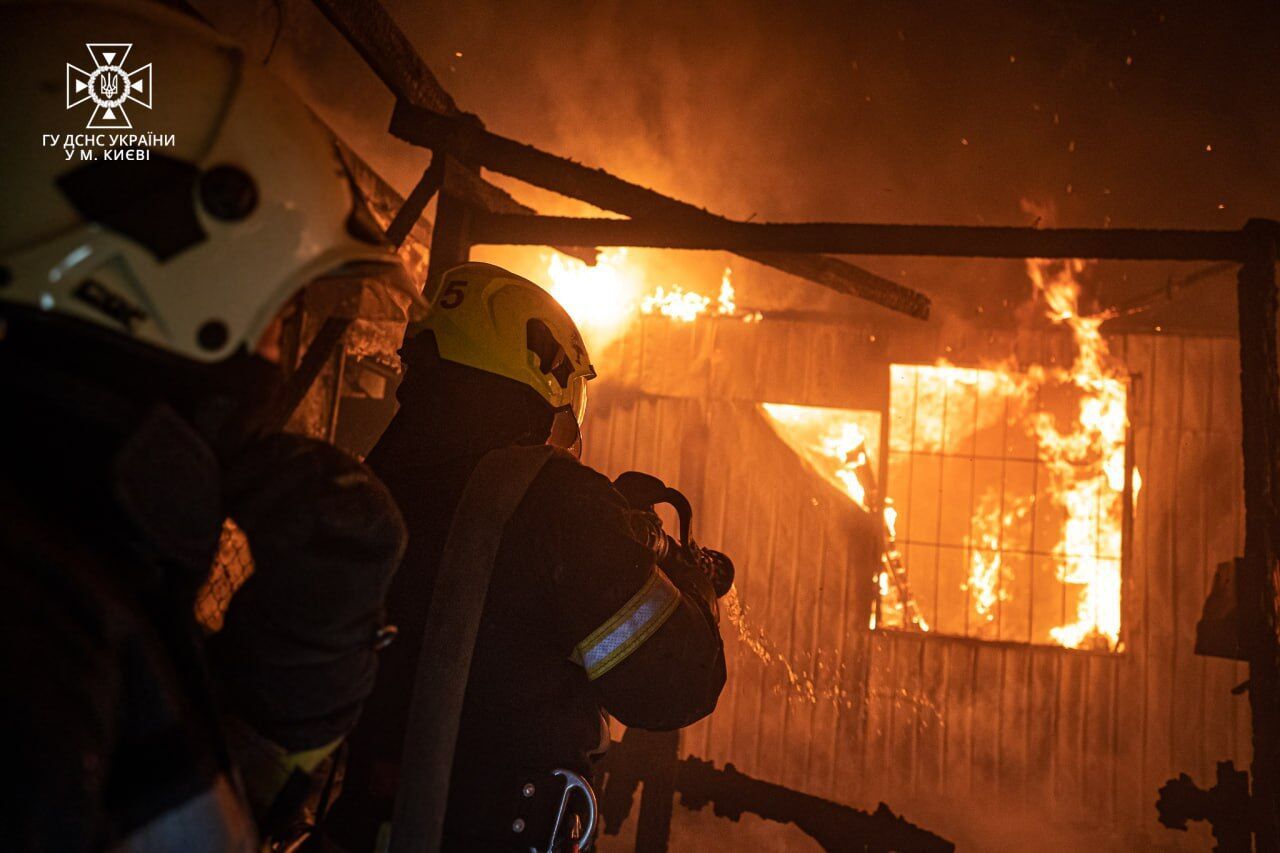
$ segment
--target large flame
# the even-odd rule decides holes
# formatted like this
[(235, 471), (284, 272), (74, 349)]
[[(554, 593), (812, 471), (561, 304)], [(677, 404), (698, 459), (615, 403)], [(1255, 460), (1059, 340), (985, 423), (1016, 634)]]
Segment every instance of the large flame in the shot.
[[(553, 253), (546, 255), (545, 277), (537, 277), (573, 318), (593, 351), (601, 351), (625, 332), (630, 323), (641, 315), (656, 315), (680, 322), (691, 322), (702, 316), (737, 317), (737, 308), (731, 268), (724, 269), (716, 296), (712, 297), (677, 283), (650, 288), (647, 283), (648, 275), (644, 265), (630, 257), (626, 248), (601, 251), (596, 266), (588, 266), (578, 260)], [(757, 322), (762, 316), (757, 312), (744, 315), (742, 319), (747, 322)]]
[[(1027, 270), (1051, 321), (1070, 330), (1077, 352), (1068, 367), (1035, 366), (1020, 372), (1012, 360), (977, 370), (948, 364), (891, 366), (893, 428), (889, 437), (894, 452), (966, 456), (965, 444), (987, 429), (1022, 431), (1030, 442), (1027, 451), (1045, 473), (1034, 492), (1006, 491), (1002, 484), (986, 485), (974, 494), (967, 534), (962, 543), (968, 554), (967, 576), (960, 585), (980, 625), (999, 619), (1001, 605), (1012, 600), (1016, 571), (1033, 571), (1032, 565), (1047, 566), (1066, 591), (1067, 618), (1036, 638), (1071, 647), (1118, 648), (1121, 624), (1121, 553), (1126, 469), (1127, 379), (1114, 364), (1100, 330), (1104, 317), (1082, 317), (1078, 310), (1080, 262), (1031, 261)], [(876, 511), (857, 469), (867, 459), (869, 434), (878, 438), (878, 413), (763, 403), (772, 426), (813, 469), (865, 510)], [(885, 505), (886, 564), (877, 576), (880, 592), (879, 626), (928, 628), (905, 585), (892, 574), (892, 559), (902, 560), (895, 543), (896, 509)], [(1044, 562), (1008, 558), (1006, 534), (1030, 521), (1050, 528), (1037, 528), (1035, 550), (1048, 556)], [(987, 400), (960, 419), (954, 411), (957, 400)], [(1130, 490), (1135, 500), (1142, 481), (1135, 469)], [(1057, 405), (1043, 406), (1043, 395), (1051, 396)], [(889, 482), (891, 492), (904, 485)]]
[[(1066, 518), (1053, 551), (1058, 579), (1077, 590), (1074, 618), (1049, 633), (1064, 646), (1103, 645), (1114, 649), (1119, 641), (1121, 622), (1121, 568), (1125, 451), (1127, 428), (1127, 382), (1115, 368), (1100, 327), (1106, 316), (1083, 317), (1078, 311), (1079, 285), (1075, 276), (1085, 267), (1082, 261), (1057, 262), (1033, 259), (1027, 262), (1028, 273), (1038, 294), (1044, 298), (1051, 321), (1070, 328), (1077, 347), (1076, 358), (1067, 370), (1053, 372), (1053, 379), (1071, 385), (1078, 393), (1078, 417), (1062, 424), (1049, 413), (1039, 412), (1034, 423), (1041, 458), (1047, 463), (1051, 478), (1051, 497), (1065, 509)], [(1141, 488), (1135, 475), (1134, 494)]]
[(634, 317), (638, 300), (644, 291), (644, 270), (628, 262), (626, 248), (601, 251), (595, 266), (588, 266), (581, 261), (554, 253), (547, 254), (546, 280), (541, 282), (575, 321), (591, 351), (600, 352), (624, 332)]
[[(1037, 498), (1053, 504), (1061, 521), (1048, 548), (1055, 578), (1068, 589), (1068, 618), (1048, 632), (1051, 640), (1064, 646), (1117, 648), (1120, 634), (1121, 545), (1126, 466), (1127, 380), (1114, 365), (1100, 328), (1105, 318), (1080, 315), (1078, 275), (1084, 262), (1031, 260), (1026, 270), (1051, 322), (1069, 330), (1076, 345), (1076, 356), (1068, 368), (1034, 366), (1021, 373), (1011, 361), (978, 369), (948, 365), (893, 365), (890, 373), (895, 395), (909, 383), (914, 390), (912, 431), (903, 448), (900, 435), (890, 433), (897, 451), (940, 453), (947, 444), (946, 399), (961, 388), (983, 399), (1003, 398), (1009, 402), (993, 416), (1023, 426), (1034, 443), (1036, 458), (1049, 475), (1038, 494), (1002, 494), (996, 490), (975, 495), (969, 534), (963, 543), (968, 552), (968, 576), (962, 585), (973, 613), (984, 623), (996, 620), (1001, 604), (1010, 600), (1015, 564), (1030, 569), (1005, 555), (1004, 531), (1036, 511)], [(603, 350), (639, 316), (654, 315), (685, 323), (708, 315), (758, 321), (759, 313), (739, 314), (730, 269), (725, 269), (716, 296), (673, 283), (650, 288), (644, 267), (630, 260), (626, 248), (603, 251), (595, 268), (556, 254), (546, 256), (546, 287), (575, 319), (593, 350)], [(869, 459), (878, 459), (879, 413), (763, 403), (773, 427), (813, 469), (862, 509), (875, 511), (863, 480), (856, 472)], [(882, 588), (880, 619), (883, 626), (913, 623), (927, 630), (913, 600), (902, 601), (894, 576), (886, 569), (877, 577)], [(1071, 391), (1074, 409), (1071, 415), (1037, 410), (1037, 396), (1046, 389)], [(1135, 501), (1142, 484), (1135, 469), (1130, 491)], [(975, 421), (974, 431), (995, 424)]]

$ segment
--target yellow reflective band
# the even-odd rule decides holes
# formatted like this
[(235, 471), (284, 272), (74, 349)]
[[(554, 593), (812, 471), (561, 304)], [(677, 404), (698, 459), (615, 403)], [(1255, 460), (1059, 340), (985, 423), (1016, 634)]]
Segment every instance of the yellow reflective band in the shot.
[(680, 593), (661, 571), (655, 568), (643, 587), (619, 610), (576, 647), (574, 657), (586, 671), (588, 680), (595, 681), (628, 657), (668, 620), (679, 604)]

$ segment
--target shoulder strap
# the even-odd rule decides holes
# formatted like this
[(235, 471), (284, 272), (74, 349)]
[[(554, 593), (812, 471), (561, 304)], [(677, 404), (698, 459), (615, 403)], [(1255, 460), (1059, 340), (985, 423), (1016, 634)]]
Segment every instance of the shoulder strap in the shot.
[(476, 639), (497, 553), (506, 526), (540, 470), (555, 452), (550, 446), (500, 448), (483, 456), (463, 490), (444, 548), (430, 604), (414, 685), (401, 760), (401, 773), (394, 805), (390, 853), (435, 853), (440, 849), (448, 790), (465, 690)]

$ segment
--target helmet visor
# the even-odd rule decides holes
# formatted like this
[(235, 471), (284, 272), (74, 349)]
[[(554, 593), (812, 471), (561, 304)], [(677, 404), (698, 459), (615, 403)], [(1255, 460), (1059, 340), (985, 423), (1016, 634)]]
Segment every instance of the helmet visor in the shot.
[(582, 446), (582, 439), (580, 426), (570, 406), (566, 406), (555, 410), (550, 433), (546, 443), (567, 451), (577, 458), (581, 458)]
[(570, 379), (567, 391), (570, 396), (569, 404), (577, 423), (581, 426), (584, 422), (587, 408), (588, 390), (588, 381), (595, 376), (593, 374), (575, 376)]

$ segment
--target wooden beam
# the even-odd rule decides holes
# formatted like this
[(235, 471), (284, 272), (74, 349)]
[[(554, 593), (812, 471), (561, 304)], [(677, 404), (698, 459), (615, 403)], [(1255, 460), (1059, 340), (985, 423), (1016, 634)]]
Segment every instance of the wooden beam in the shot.
[[(450, 150), (466, 160), (473, 133), (484, 133), (482, 124), (477, 117), (462, 113), (381, 4), (344, 0), (314, 0), (315, 4), (364, 59), (398, 100), (397, 114), (403, 106), (416, 108), (425, 116), (435, 115), (450, 122), (439, 130), (432, 150)], [(928, 297), (835, 258), (801, 258), (778, 255), (772, 257), (756, 256), (749, 259), (816, 282), (844, 293), (859, 296), (922, 319), (928, 315)], [(596, 205), (636, 216), (653, 204), (661, 205), (666, 213), (696, 211), (709, 217), (713, 214), (626, 182), (600, 171), (604, 183), (613, 187), (612, 196), (622, 190), (626, 210), (606, 204)], [(483, 209), (498, 213), (525, 213), (530, 211), (474, 173), (470, 198), (486, 198)], [(597, 256), (591, 249), (566, 249), (564, 243), (552, 247), (592, 264)], [(571, 163), (533, 149), (528, 150), (561, 163)], [(566, 194), (595, 203), (592, 199), (571, 191)], [(583, 191), (598, 192), (602, 187), (583, 186)], [(520, 209), (510, 207), (504, 198)]]
[[(479, 126), (401, 101), (392, 116), (391, 132), (402, 139), (437, 150), (448, 150), (471, 162), (529, 183), (638, 219), (664, 219), (668, 225), (687, 228), (690, 223), (733, 224), (730, 220), (613, 175), (488, 132)], [(836, 258), (810, 258), (780, 254), (742, 255), (758, 262), (921, 319), (928, 317), (929, 297)], [(561, 245), (598, 245), (560, 240)]]
[[(381, 175), (365, 161), (339, 137), (334, 133), (333, 138), (341, 158), (367, 203), (375, 210), (376, 214), (391, 221), (387, 229), (388, 236), (398, 213), (405, 206), (405, 199), (383, 179)], [(430, 233), (433, 226), (431, 220), (421, 215), (411, 222), (406, 239), (398, 242), (402, 245), (406, 241), (425, 257), (429, 251)]]
[[(475, 171), (464, 166), (451, 158), (445, 158), (442, 191), (459, 199), (477, 210), (501, 214), (536, 215), (536, 210), (522, 204), (500, 188), (486, 181)], [(589, 266), (594, 266), (598, 258), (598, 250), (587, 245), (583, 246), (549, 245), (558, 252), (581, 260)]]
[(368, 2), (364, 0), (313, 0), (314, 4), (346, 39), (387, 87), (399, 99), (448, 115), (458, 115), (459, 111), (453, 99), (442, 86), (380, 2)]
[(386, 237), (398, 250), (421, 217), (426, 206), (442, 185), (444, 176), (443, 164), (448, 158), (441, 154), (433, 154), (431, 163), (407, 198), (401, 204), (393, 219), (386, 229)]
[(680, 249), (720, 249), (737, 252), (780, 252), (1008, 258), (1094, 258), (1140, 260), (1242, 260), (1250, 244), (1241, 231), (1110, 229), (1041, 229), (1010, 227), (944, 226), (839, 223), (782, 223), (736, 222), (712, 216), (639, 219), (618, 219), (486, 214), (477, 216), (471, 235), (475, 243), (540, 244), (553, 240), (563, 243), (614, 246), (639, 246)]
[(590, 167), (493, 133), (443, 114), (402, 101), (398, 103), (391, 119), (390, 133), (411, 143), (431, 148), (447, 148), (458, 156), (495, 171), (534, 185), (585, 201), (598, 207), (641, 219), (684, 214), (695, 214), (717, 218), (709, 211), (664, 195), (656, 191), (621, 179), (603, 170)]

